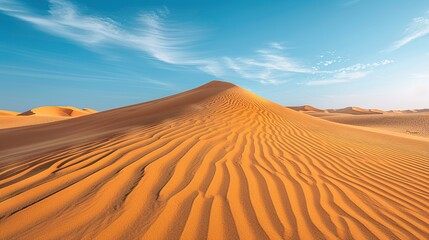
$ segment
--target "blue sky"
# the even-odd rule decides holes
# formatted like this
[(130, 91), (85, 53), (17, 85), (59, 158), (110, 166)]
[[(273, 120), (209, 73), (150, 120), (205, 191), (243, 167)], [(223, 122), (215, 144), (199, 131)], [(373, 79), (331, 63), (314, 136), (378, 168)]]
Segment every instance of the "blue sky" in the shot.
[(22, 111), (42, 105), (70, 105), (104, 110), (150, 100), (181, 92), (216, 79), (228, 81), (239, 85), (259, 95), (283, 105), (298, 105), (309, 104), (322, 108), (339, 108), (347, 106), (358, 106), (370, 108), (394, 109), (429, 108), (429, 2), (425, 0), (393, 0), (269, 1), (192, 1), (126, 0), (116, 1), (94, 0), (90, 1), (66, 0), (29, 1), (17, 0), (0, 0), (0, 109)]

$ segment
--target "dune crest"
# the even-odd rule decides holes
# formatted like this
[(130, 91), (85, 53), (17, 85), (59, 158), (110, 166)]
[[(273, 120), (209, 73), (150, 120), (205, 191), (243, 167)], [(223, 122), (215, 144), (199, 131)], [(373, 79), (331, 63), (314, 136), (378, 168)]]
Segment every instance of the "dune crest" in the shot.
[(23, 128), (0, 130), (0, 239), (34, 239), (42, 236), (47, 239), (238, 239), (424, 239), (428, 237), (429, 208), (428, 204), (429, 154), (428, 141), (420, 141), (369, 132), (325, 121), (293, 111), (259, 97), (232, 84), (216, 81), (186, 92), (165, 98), (64, 121)]

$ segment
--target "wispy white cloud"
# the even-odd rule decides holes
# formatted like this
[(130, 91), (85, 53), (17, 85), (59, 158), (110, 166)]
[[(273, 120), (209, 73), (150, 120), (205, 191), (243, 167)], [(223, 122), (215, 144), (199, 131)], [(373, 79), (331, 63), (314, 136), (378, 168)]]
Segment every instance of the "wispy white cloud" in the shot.
[(350, 80), (362, 78), (368, 75), (369, 72), (359, 71), (355, 71), (357, 72), (341, 72), (335, 75), (336, 78), (343, 79), (350, 79)]
[(42, 30), (49, 33), (75, 41), (86, 45), (90, 45), (109, 42), (112, 41), (119, 36), (122, 32), (118, 25), (111, 19), (87, 16), (80, 14), (77, 10), (75, 6), (68, 2), (60, 0), (50, 0), (50, 8), (47, 15), (39, 15), (33, 12), (24, 5), (12, 0), (0, 0), (1, 5), (0, 10), (6, 14), (17, 18), (32, 24)]
[(400, 39), (392, 44), (392, 46), (387, 50), (389, 51), (393, 51), (398, 49), (415, 40), (416, 39), (426, 36), (429, 32), (429, 10), (424, 16), (420, 17), (414, 18), (405, 31), (403, 38)]
[(270, 46), (275, 49), (282, 50), (284, 49), (284, 46), (280, 43), (276, 42), (272, 42), (271, 41)]
[(371, 63), (359, 63), (344, 67), (334, 67), (339, 64), (343, 64), (343, 58), (335, 55), (333, 52), (328, 52), (322, 57), (324, 60), (311, 67), (307, 67), (301, 64), (295, 59), (289, 57), (282, 51), (270, 45), (270, 48), (259, 50), (251, 57), (239, 57), (235, 58), (225, 57), (224, 59), (227, 67), (243, 78), (252, 80), (256, 80), (263, 84), (272, 84), (276, 85), (287, 81), (298, 74), (302, 77), (306, 77), (314, 79), (303, 84), (309, 86), (327, 85), (345, 83), (364, 78), (379, 67), (392, 63), (392, 60), (383, 60)]
[(167, 82), (162, 81), (149, 78), (145, 78), (145, 81), (149, 83), (161, 86), (167, 87), (171, 87), (171, 84)]
[(334, 64), (338, 64), (344, 62), (345, 60), (343, 57), (336, 55), (335, 51), (327, 51), (323, 54), (318, 56), (320, 59), (320, 60), (316, 65), (311, 68), (316, 71), (317, 71), (324, 68)]
[(310, 86), (330, 85), (335, 84), (348, 82), (351, 80), (345, 79), (324, 79), (326, 80), (322, 80), (310, 81), (306, 83), (305, 84), (305, 85)]
[(196, 66), (201, 70), (213, 74), (217, 73), (216, 64), (214, 61), (197, 56), (189, 47), (195, 39), (190, 35), (194, 35), (195, 31), (190, 30), (177, 23), (169, 23), (166, 18), (169, 13), (167, 8), (160, 9), (156, 11), (144, 12), (137, 17), (135, 28), (127, 28), (112, 19), (82, 14), (75, 5), (65, 0), (49, 0), (50, 7), (46, 15), (42, 15), (38, 14), (19, 2), (10, 0), (0, 0), (0, 11), (8, 15), (30, 23), (41, 30), (56, 36), (65, 38), (90, 48), (97, 48), (114, 45), (137, 50), (159, 61), (175, 65), (190, 66)]
[(352, 72), (348, 72), (344, 71), (338, 73), (334, 75), (332, 79), (327, 79), (311, 81), (305, 83), (305, 85), (310, 86), (329, 85), (349, 82), (358, 79), (363, 78), (369, 74), (369, 72), (360, 71)]
[(279, 84), (285, 81), (286, 77), (291, 74), (298, 73), (309, 73), (313, 71), (304, 67), (295, 60), (285, 55), (285, 54), (282, 50), (283, 46), (278, 43), (274, 44), (270, 44), (270, 48), (261, 49), (257, 51), (252, 57), (237, 57), (233, 58), (229, 57), (223, 57), (227, 68), (231, 70), (243, 78), (256, 80), (263, 84)]
[(326, 70), (322, 69), (318, 70), (318, 73), (325, 74), (335, 74), (345, 72), (352, 72), (363, 71), (371, 69), (374, 69), (378, 67), (393, 63), (393, 60), (390, 60), (387, 59), (383, 60), (371, 63), (365, 63), (367, 64), (360, 63), (349, 66), (336, 69), (332, 70)]
[(361, 63), (357, 64), (332, 70), (318, 70), (315, 74), (319, 79), (309, 81), (303, 84), (308, 86), (333, 85), (334, 84), (345, 83), (364, 78), (377, 68), (381, 66), (389, 64), (394, 61), (388, 60), (383, 60), (376, 62), (372, 63), (362, 64)]

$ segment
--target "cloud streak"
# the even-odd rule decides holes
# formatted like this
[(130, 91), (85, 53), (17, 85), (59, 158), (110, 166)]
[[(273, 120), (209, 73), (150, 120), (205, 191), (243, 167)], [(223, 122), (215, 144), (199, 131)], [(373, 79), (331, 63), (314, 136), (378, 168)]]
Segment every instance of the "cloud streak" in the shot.
[(313, 71), (302, 66), (295, 60), (285, 55), (283, 51), (284, 47), (278, 43), (271, 43), (270, 47), (256, 51), (256, 54), (250, 57), (237, 57), (233, 58), (229, 57), (224, 57), (225, 64), (228, 69), (233, 71), (241, 77), (247, 79), (252, 79), (258, 81), (263, 84), (279, 84), (285, 81), (284, 79), (291, 74), (304, 73), (310, 73)]
[(361, 64), (361, 63), (337, 69), (331, 70), (318, 70), (316, 73), (320, 79), (309, 81), (303, 84), (309, 86), (313, 86), (330, 85), (350, 82), (356, 80), (364, 78), (377, 68), (394, 62), (390, 60), (382, 60), (382, 61), (371, 63), (365, 64)]
[(305, 85), (310, 86), (314, 86), (329, 85), (348, 82), (351, 80), (345, 79), (327, 79), (325, 80), (320, 80), (312, 81), (305, 83)]
[(136, 20), (136, 27), (131, 29), (127, 29), (117, 22), (109, 18), (105, 18), (96, 16), (90, 16), (82, 14), (74, 4), (64, 0), (49, 0), (50, 6), (46, 15), (40, 15), (29, 9), (24, 5), (12, 0), (0, 0), (0, 11), (8, 15), (29, 23), (47, 33), (70, 40), (86, 47), (95, 49), (106, 46), (118, 46), (139, 51), (159, 61), (170, 64), (186, 66), (196, 66), (201, 70), (212, 74), (216, 74), (218, 69), (215, 62), (211, 60), (197, 57), (188, 47), (194, 40), (191, 36), (191, 30), (186, 31), (183, 26), (167, 22), (166, 18), (169, 13), (167, 8), (149, 12), (145, 12), (139, 15)]
[(123, 34), (121, 30), (113, 20), (106, 18), (101, 18), (81, 15), (77, 10), (75, 6), (68, 2), (60, 0), (50, 0), (50, 8), (48, 11), (48, 15), (39, 15), (33, 12), (25, 6), (17, 2), (9, 0), (0, 0), (1, 5), (0, 10), (6, 14), (32, 24), (41, 30), (60, 37), (66, 38), (85, 45), (94, 45), (116, 40), (120, 34)]
[(369, 74), (369, 72), (360, 71), (352, 72), (347, 72), (343, 71), (334, 75), (332, 79), (328, 79), (312, 81), (305, 83), (305, 85), (310, 86), (329, 85), (349, 82), (358, 79), (363, 78)]
[(414, 18), (405, 31), (404, 35), (402, 38), (395, 42), (393, 44), (388, 50), (389, 51), (393, 51), (398, 49), (402, 47), (419, 38), (426, 36), (429, 32), (429, 12), (427, 12), (424, 16), (420, 17)]

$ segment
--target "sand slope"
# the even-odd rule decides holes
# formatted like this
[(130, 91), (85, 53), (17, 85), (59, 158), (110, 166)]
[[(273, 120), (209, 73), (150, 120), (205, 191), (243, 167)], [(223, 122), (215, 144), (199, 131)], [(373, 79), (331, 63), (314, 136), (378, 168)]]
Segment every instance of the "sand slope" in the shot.
[(174, 96), (154, 101), (58, 122), (22, 128), (0, 130), (0, 239), (204, 239), (427, 239), (429, 232), (429, 187), (429, 141), (420, 141), (369, 132), (322, 120), (287, 109), (230, 84), (219, 82), (213, 82), (199, 88)]
[(39, 124), (52, 122), (69, 119), (68, 117), (54, 116), (4, 116), (0, 116), (0, 129), (8, 128), (12, 128), (26, 126)]

